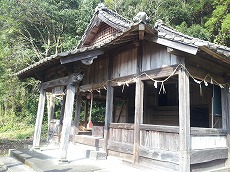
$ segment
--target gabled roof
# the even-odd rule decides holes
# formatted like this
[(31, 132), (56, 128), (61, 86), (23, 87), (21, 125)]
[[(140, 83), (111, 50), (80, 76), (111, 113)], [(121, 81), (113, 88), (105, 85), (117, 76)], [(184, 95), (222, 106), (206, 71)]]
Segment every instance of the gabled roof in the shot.
[[(138, 36), (139, 32), (139, 26), (144, 24), (140, 22), (134, 23), (126, 19), (114, 12), (108, 9), (103, 6), (96, 8), (95, 13), (78, 46), (75, 50), (61, 53), (47, 57), (35, 63), (20, 71), (16, 75), (21, 79), (29, 77), (34, 76), (36, 71), (45, 70), (43, 69), (48, 68), (55, 64), (62, 64), (60, 59), (64, 59), (73, 56), (77, 59), (77, 55), (82, 57), (78, 59), (81, 60), (85, 53), (87, 59), (90, 52), (101, 50), (105, 51), (104, 50), (115, 47), (119, 44), (134, 40)], [(150, 40), (159, 44), (191, 54), (196, 55), (199, 50), (201, 50), (209, 54), (213, 57), (230, 64), (230, 47), (223, 46), (206, 41), (183, 34), (167, 26), (160, 21), (158, 21), (153, 28), (152, 28), (145, 24), (145, 31), (144, 31)], [(104, 22), (114, 28), (120, 31), (114, 36), (93, 45), (84, 46), (84, 42), (86, 41), (89, 34), (93, 34), (92, 30), (101, 22)]]
[(103, 4), (99, 4), (97, 8), (96, 7), (95, 12), (84, 34), (81, 39), (79, 45), (76, 47), (79, 48), (83, 47), (87, 40), (91, 35), (92, 38), (92, 34), (96, 34), (96, 33), (98, 30), (98, 26), (103, 22), (115, 29), (119, 32), (123, 32), (132, 26), (132, 22), (128, 20), (116, 13), (106, 8)]

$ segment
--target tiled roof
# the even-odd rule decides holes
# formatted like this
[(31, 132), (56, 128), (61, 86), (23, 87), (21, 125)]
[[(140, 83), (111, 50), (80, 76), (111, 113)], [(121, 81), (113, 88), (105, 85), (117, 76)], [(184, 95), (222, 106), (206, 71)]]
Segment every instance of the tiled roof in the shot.
[(98, 5), (98, 6), (95, 10), (95, 12), (90, 22), (85, 31), (85, 32), (82, 37), (77, 48), (80, 48), (84, 43), (90, 31), (97, 23), (100, 20), (117, 29), (123, 32), (129, 28), (133, 25), (133, 22), (130, 21), (126, 19), (117, 13), (114, 12), (110, 10), (102, 5)]
[(35, 71), (34, 70), (46, 64), (51, 63), (57, 60), (61, 60), (59, 59), (65, 57), (72, 55), (74, 55), (86, 52), (87, 51), (96, 50), (105, 48), (114, 44), (116, 44), (116, 39), (120, 37), (126, 33), (131, 31), (137, 28), (138, 25), (133, 25), (133, 26), (126, 30), (126, 32), (122, 32), (111, 38), (101, 42), (88, 47), (77, 48), (71, 51), (64, 52), (56, 54), (57, 55), (52, 55), (41, 60), (31, 65), (16, 73), (15, 75), (19, 76), (24, 74), (25, 73), (30, 72), (31, 70)]
[(192, 37), (181, 33), (176, 31), (173, 29), (167, 26), (160, 20), (155, 23), (155, 27), (154, 27), (158, 32), (158, 37), (177, 42), (187, 45), (193, 46), (198, 48), (205, 47), (215, 52), (220, 55), (223, 55), (230, 58), (230, 48), (226, 46), (219, 45), (208, 41), (200, 40), (202, 39)]
[[(104, 7), (101, 7), (96, 9), (94, 16), (91, 21), (83, 37), (82, 38), (81, 43), (85, 38), (87, 33), (92, 26), (95, 21), (95, 17), (99, 16), (100, 20), (106, 21), (108, 24), (109, 22), (120, 28), (123, 32), (118, 33), (114, 36), (108, 39), (93, 45), (86, 47), (82, 47), (80, 46), (75, 49), (71, 51), (60, 53), (56, 55), (52, 55), (41, 60), (16, 73), (19, 77), (23, 75), (25, 76), (29, 73), (33, 73), (39, 68), (47, 65), (53, 63), (58, 62), (60, 65), (60, 58), (63, 58), (72, 55), (80, 54), (87, 51), (104, 49), (115, 44), (127, 41), (125, 39), (131, 39), (136, 35), (130, 33), (138, 30), (139, 23), (134, 23), (124, 18), (118, 14)], [(200, 49), (207, 51), (207, 50), (218, 54), (228, 60), (225, 60), (230, 63), (230, 47), (223, 46), (206, 41), (186, 35), (176, 31), (173, 29), (167, 26), (160, 21), (157, 21), (153, 29), (146, 25), (146, 31), (150, 34), (155, 35), (156, 30), (158, 34), (157, 39), (163, 39), (185, 45), (186, 46), (191, 46), (195, 48)]]

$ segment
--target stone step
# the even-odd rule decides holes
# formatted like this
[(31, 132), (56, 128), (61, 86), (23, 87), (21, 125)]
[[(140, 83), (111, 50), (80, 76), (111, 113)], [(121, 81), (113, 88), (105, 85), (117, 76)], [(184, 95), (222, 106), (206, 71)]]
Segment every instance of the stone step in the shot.
[(87, 150), (86, 151), (86, 157), (94, 160), (106, 160), (107, 159), (107, 155), (106, 152), (102, 151)]
[(3, 172), (35, 172), (34, 170), (25, 165), (21, 162), (12, 157), (7, 156), (4, 156), (0, 157), (0, 171)]

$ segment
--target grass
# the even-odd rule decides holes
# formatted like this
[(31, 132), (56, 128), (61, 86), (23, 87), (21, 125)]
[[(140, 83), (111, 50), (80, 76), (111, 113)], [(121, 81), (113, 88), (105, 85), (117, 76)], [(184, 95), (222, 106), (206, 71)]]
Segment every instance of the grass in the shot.
[(0, 132), (0, 138), (2, 139), (6, 139), (13, 140), (11, 139), (21, 140), (25, 139), (32, 138), (34, 132), (34, 128), (33, 126), (29, 126), (25, 128), (21, 128), (9, 130), (2, 132)]
[[(34, 126), (32, 125), (27, 125), (21, 122), (9, 127), (9, 126), (4, 127), (6, 128), (1, 128), (0, 131), (0, 137), (1, 139), (14, 140), (18, 140), (33, 139), (34, 130)], [(48, 128), (47, 125), (43, 125), (42, 128), (41, 139), (47, 138), (47, 132)]]

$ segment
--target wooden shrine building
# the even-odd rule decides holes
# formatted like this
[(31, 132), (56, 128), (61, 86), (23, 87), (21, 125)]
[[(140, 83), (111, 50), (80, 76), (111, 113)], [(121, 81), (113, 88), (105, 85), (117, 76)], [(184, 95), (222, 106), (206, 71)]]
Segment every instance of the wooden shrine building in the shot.
[(135, 22), (130, 21), (101, 5), (97, 7), (93, 16), (79, 44), (75, 50), (47, 57), (18, 72), (17, 76), (21, 79), (33, 77), (41, 81), (40, 90), (40, 95), (37, 114), (33, 146), (39, 147), (42, 122), (44, 114), (45, 103), (47, 100), (49, 122), (52, 123), (55, 96), (62, 97), (61, 115), (56, 125), (62, 125), (62, 130), (60, 138), (61, 160), (65, 160), (69, 141), (78, 142), (78, 130), (80, 114), (82, 104), (87, 103), (87, 98), (93, 96), (93, 101), (99, 101), (104, 102), (106, 110), (105, 114), (103, 141), (102, 147), (107, 154), (119, 156), (137, 163), (143, 164), (147, 162), (154, 166), (176, 171), (203, 171), (211, 169), (230, 167), (230, 53), (230, 48), (192, 37), (178, 32), (159, 21), (153, 27), (146, 24), (146, 14), (142, 12), (135, 17)]

